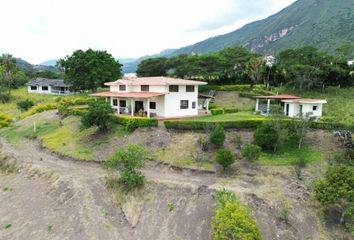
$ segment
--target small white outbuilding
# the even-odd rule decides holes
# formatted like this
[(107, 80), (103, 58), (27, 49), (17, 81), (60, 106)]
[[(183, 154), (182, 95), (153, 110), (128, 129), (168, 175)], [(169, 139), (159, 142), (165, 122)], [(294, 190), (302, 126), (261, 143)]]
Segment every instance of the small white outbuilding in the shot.
[(268, 96), (256, 96), (256, 111), (261, 113), (263, 115), (271, 115), (271, 107), (273, 104), (277, 104), (283, 107), (284, 113), (285, 116), (293, 118), (299, 118), (308, 116), (318, 119), (322, 117), (323, 105), (328, 102), (324, 99), (315, 99), (303, 98), (295, 96), (283, 94), (282, 95)]

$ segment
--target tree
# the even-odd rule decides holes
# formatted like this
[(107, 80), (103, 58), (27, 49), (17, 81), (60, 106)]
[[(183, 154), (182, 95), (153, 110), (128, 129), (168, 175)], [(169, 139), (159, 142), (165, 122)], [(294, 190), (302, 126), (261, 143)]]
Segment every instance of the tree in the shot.
[(138, 76), (143, 77), (162, 76), (166, 76), (167, 72), (167, 58), (165, 57), (159, 57), (155, 58), (151, 58), (144, 60), (138, 65), (137, 72)]
[[(253, 58), (247, 63), (246, 67), (246, 71), (253, 84), (258, 84), (264, 80), (265, 80), (264, 76), (265, 70), (265, 62), (266, 64), (264, 57), (256, 57), (258, 58)], [(266, 85), (265, 81), (263, 81), (265, 85)]]
[(301, 149), (304, 140), (311, 127), (311, 123), (313, 122), (312, 118), (308, 115), (301, 118), (302, 119), (292, 120), (289, 124), (289, 131), (291, 140), (296, 141), (297, 143), (298, 149)]
[(218, 149), (216, 153), (216, 159), (217, 163), (218, 163), (222, 166), (225, 171), (227, 167), (228, 167), (235, 162), (235, 157), (231, 151), (227, 149)]
[(116, 151), (109, 159), (105, 161), (104, 165), (107, 170), (114, 170), (116, 169), (120, 171), (120, 177), (118, 181), (123, 185), (126, 190), (131, 190), (141, 186), (144, 184), (145, 178), (143, 174), (138, 169), (144, 166), (145, 159), (149, 157), (149, 154), (146, 149), (140, 146), (136, 145), (130, 145), (125, 149), (121, 148)]
[(216, 125), (216, 126), (211, 132), (209, 136), (209, 138), (210, 142), (216, 146), (218, 148), (223, 146), (224, 145), (225, 137), (225, 133), (224, 128), (220, 125)]
[(262, 240), (262, 235), (254, 219), (252, 219), (249, 209), (239, 203), (236, 198), (234, 194), (224, 190), (220, 193), (217, 193), (216, 196), (219, 203), (219, 209), (215, 210), (215, 215), (212, 220), (212, 228), (213, 232), (212, 235), (215, 240)]
[(8, 94), (11, 95), (11, 90), (12, 86), (13, 76), (16, 71), (16, 59), (11, 56), (13, 55), (7, 54), (3, 54), (0, 58), (0, 72), (2, 76), (3, 82), (3, 84), (2, 85), (6, 87), (8, 91)]
[(298, 179), (301, 179), (301, 175), (302, 169), (306, 167), (307, 163), (307, 160), (304, 158), (300, 158), (296, 159), (293, 163), (293, 164), (296, 175)]
[(81, 120), (83, 126), (85, 127), (98, 126), (100, 130), (107, 130), (108, 127), (112, 120), (111, 114), (113, 113), (113, 110), (109, 103), (108, 103), (101, 101), (94, 101), (89, 104), (88, 112), (84, 114)]
[(316, 182), (315, 187), (315, 196), (322, 206), (326, 208), (337, 206), (341, 208), (342, 216), (340, 220), (341, 223), (345, 223), (345, 217), (349, 218), (347, 222), (352, 225), (350, 227), (353, 231), (353, 227), (354, 216), (353, 212), (354, 206), (354, 192), (353, 188), (354, 184), (354, 168), (346, 165), (342, 164), (338, 166), (332, 166), (328, 168), (325, 174), (324, 178)]
[(261, 153), (261, 147), (260, 147), (256, 145), (251, 144), (247, 144), (242, 148), (241, 152), (242, 156), (247, 160), (251, 162), (254, 162), (259, 160)]
[(29, 109), (33, 106), (34, 106), (34, 105), (33, 101), (32, 101), (28, 99), (21, 101), (17, 103), (17, 107), (22, 111), (27, 111)]
[(275, 151), (277, 147), (279, 136), (279, 134), (274, 123), (272, 122), (263, 122), (262, 125), (257, 128), (254, 134), (254, 143), (259, 146), (264, 150), (270, 150)]
[(110, 54), (105, 51), (95, 51), (91, 49), (86, 50), (88, 51), (77, 50), (70, 56), (66, 56), (65, 58), (58, 61), (59, 67), (64, 71), (65, 75), (65, 82), (72, 84), (73, 91), (79, 91), (90, 90), (94, 91), (98, 88), (103, 86), (104, 82), (114, 81), (122, 77), (122, 65)]

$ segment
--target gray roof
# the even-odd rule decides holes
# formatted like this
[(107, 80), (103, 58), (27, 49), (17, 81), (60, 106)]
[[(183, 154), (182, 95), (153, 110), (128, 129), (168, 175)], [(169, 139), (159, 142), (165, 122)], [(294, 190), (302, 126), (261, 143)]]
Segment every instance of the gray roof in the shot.
[(53, 79), (41, 78), (37, 78), (26, 84), (29, 86), (46, 86), (63, 87), (69, 87), (72, 85), (70, 84), (66, 84), (63, 79)]

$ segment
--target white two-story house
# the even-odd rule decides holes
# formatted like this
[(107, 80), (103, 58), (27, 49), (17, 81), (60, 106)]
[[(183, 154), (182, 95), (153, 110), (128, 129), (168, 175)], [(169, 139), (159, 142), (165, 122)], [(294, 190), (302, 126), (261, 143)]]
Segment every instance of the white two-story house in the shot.
[(110, 101), (112, 107), (115, 111), (116, 114), (121, 114), (125, 115), (138, 116), (154, 117), (169, 118), (191, 116), (198, 116), (198, 86), (208, 84), (205, 82), (188, 80), (165, 77), (143, 77), (139, 78), (135, 77), (130, 77), (111, 82), (105, 83), (105, 85), (110, 87), (110, 91), (92, 94), (92, 96), (101, 97), (105, 97), (106, 101)]

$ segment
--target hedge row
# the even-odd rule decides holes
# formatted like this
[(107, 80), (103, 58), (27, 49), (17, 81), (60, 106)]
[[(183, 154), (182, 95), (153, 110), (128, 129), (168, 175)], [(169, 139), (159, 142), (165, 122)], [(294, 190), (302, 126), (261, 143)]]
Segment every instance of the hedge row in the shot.
[(114, 122), (122, 125), (125, 126), (126, 130), (130, 131), (130, 132), (135, 130), (136, 128), (143, 127), (157, 127), (158, 125), (158, 120), (154, 118), (135, 117), (125, 116), (112, 115), (113, 120)]
[(273, 93), (273, 92), (262, 89), (254, 89), (250, 91), (241, 91), (239, 94), (240, 97), (254, 98), (252, 97), (256, 96), (268, 96), (275, 95), (275, 93)]
[(215, 109), (211, 109), (211, 114), (214, 115), (219, 115), (229, 113), (236, 113), (240, 111), (238, 108), (213, 108)]
[[(272, 121), (271, 119), (263, 118), (252, 118), (248, 119), (231, 121), (225, 121), (211, 122), (207, 121), (179, 120), (170, 120), (164, 122), (166, 129), (187, 130), (203, 130), (212, 128), (216, 126), (216, 125), (220, 125), (227, 129), (228, 128), (236, 128), (240, 129), (245, 128), (256, 128), (266, 121)], [(331, 123), (318, 121), (311, 124), (311, 128), (316, 129), (328, 130), (332, 130), (347, 129), (354, 130), (354, 126), (350, 126), (342, 124), (335, 123)], [(283, 122), (290, 122), (292, 119), (287, 119)]]
[(34, 106), (27, 111), (24, 116), (25, 117), (33, 115), (41, 112), (50, 110), (57, 109), (58, 104), (54, 103), (51, 103), (47, 104), (42, 104)]

